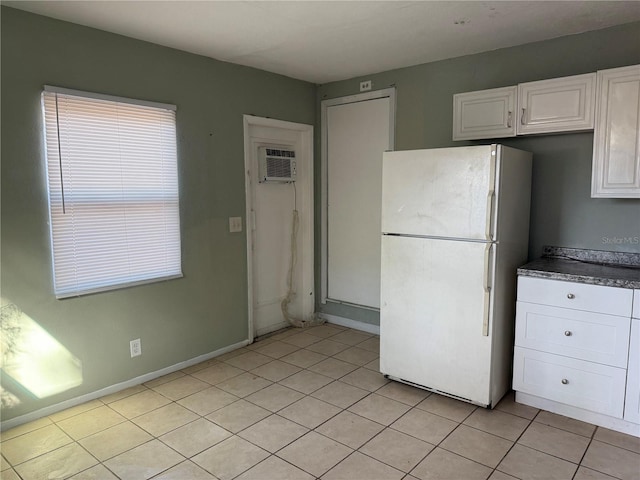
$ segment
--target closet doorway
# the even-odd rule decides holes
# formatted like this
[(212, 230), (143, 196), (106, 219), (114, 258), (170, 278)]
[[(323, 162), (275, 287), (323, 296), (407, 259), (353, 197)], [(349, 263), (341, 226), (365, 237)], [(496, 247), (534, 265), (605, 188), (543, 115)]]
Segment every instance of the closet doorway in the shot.
[(380, 233), (382, 154), (384, 150), (394, 150), (395, 88), (321, 101), (322, 202), (321, 213), (322, 241), (321, 248), (321, 303), (336, 302), (377, 310), (380, 306)]

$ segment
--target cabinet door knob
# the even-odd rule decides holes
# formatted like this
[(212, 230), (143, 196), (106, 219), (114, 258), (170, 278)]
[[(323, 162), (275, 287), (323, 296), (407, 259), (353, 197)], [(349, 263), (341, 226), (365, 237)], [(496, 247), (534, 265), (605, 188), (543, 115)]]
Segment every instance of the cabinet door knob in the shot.
[(569, 383), (568, 379), (562, 379), (561, 382), (563, 385), (567, 385)]
[(567, 296), (568, 299), (574, 299), (575, 297), (576, 296), (572, 293), (568, 293)]
[(572, 332), (568, 330), (564, 332), (564, 335), (567, 336), (571, 336), (572, 334)]
[(523, 125), (527, 124), (526, 123), (526, 109), (524, 108), (522, 108), (521, 123)]
[(512, 111), (508, 111), (507, 124), (507, 128), (511, 128), (512, 126)]

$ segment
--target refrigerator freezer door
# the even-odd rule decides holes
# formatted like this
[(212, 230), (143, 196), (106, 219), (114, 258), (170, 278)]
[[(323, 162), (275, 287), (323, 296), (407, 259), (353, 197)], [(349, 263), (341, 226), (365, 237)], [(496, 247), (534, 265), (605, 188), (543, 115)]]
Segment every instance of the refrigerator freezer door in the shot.
[[(463, 398), (482, 405), (490, 405), (491, 333), (491, 316), (487, 336), (483, 335), (485, 304), (485, 282), (490, 286), (494, 271), (495, 255), (484, 256), (487, 248), (498, 249), (495, 244), (383, 235), (382, 240), (382, 255), (380, 361), (381, 372), (396, 378)], [(490, 315), (493, 298), (489, 297)]]
[(383, 156), (382, 213), (382, 232), (412, 235), (483, 240), (492, 240), (493, 232), (494, 191), (496, 168), (496, 146), (489, 145), (423, 150), (385, 152)]

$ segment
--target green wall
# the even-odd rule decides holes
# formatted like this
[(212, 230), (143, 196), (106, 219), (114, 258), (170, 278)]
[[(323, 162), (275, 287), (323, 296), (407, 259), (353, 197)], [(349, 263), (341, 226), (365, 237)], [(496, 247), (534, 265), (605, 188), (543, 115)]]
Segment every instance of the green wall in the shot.
[[(227, 217), (245, 215), (242, 114), (251, 114), (316, 125), (316, 213), (319, 220), (320, 164), (319, 133), (319, 100), (357, 93), (360, 80), (371, 79), (375, 89), (397, 86), (396, 149), (405, 149), (451, 146), (452, 94), (640, 63), (640, 23), (465, 57), (386, 72), (320, 86), (163, 47), (132, 39), (3, 7), (1, 11), (1, 155), (1, 262), (2, 298), (17, 305), (82, 362), (84, 384), (40, 401), (3, 376), (2, 386), (19, 395), (22, 404), (1, 412), (5, 420), (148, 373), (247, 339), (246, 243), (244, 234), (228, 234)], [(52, 284), (40, 101), (43, 84), (176, 104), (180, 175), (183, 279), (174, 280), (77, 298), (54, 300)], [(504, 139), (505, 144), (535, 152), (530, 257), (538, 256), (544, 244), (601, 249), (639, 251), (640, 246), (603, 244), (602, 237), (631, 237), (640, 235), (640, 200), (610, 200), (589, 198), (592, 133)], [(354, 308), (321, 305), (318, 310), (370, 323), (378, 323), (377, 313)], [(129, 340), (141, 337), (143, 356), (130, 359)], [(319, 275), (319, 241), (317, 242), (316, 271)], [(320, 239), (320, 220), (316, 221), (316, 239)]]
[[(2, 179), (1, 190), (2, 297), (18, 306), (82, 362), (84, 383), (80, 386), (40, 401), (4, 377), (1, 385), (19, 395), (22, 404), (1, 412), (5, 420), (148, 373), (247, 339), (247, 274), (245, 234), (228, 234), (228, 216), (245, 216), (243, 132), (243, 113), (309, 124), (315, 121), (315, 85), (250, 68), (230, 64), (109, 33), (2, 7), (1, 12)], [(182, 245), (184, 278), (77, 298), (56, 300), (53, 294), (40, 103), (40, 95), (44, 84), (167, 103), (177, 104), (177, 119)], [(141, 337), (143, 356), (132, 359), (129, 353), (129, 340)]]
[[(452, 142), (452, 96), (456, 93), (514, 85), (518, 83), (579, 74), (640, 63), (640, 22), (617, 27), (458, 58), (373, 74), (320, 86), (317, 92), (318, 126), (321, 100), (357, 94), (360, 81), (372, 80), (374, 90), (395, 86), (397, 90), (396, 133), (396, 149), (401, 150), (490, 143), (490, 140), (474, 142)], [(640, 238), (640, 199), (591, 199), (590, 194), (593, 133), (584, 133), (522, 137), (495, 141), (534, 153), (529, 258), (540, 257), (543, 245), (640, 252), (640, 245), (606, 243), (603, 238)], [(377, 312), (328, 303), (318, 305), (319, 311), (376, 324), (380, 322)], [(320, 158), (319, 140), (316, 144), (316, 159)], [(319, 209), (320, 196), (316, 194), (316, 205)], [(320, 179), (319, 164), (315, 178)], [(318, 229), (315, 238), (321, 238)], [(320, 192), (319, 183), (315, 192)], [(316, 274), (320, 271), (316, 263)]]

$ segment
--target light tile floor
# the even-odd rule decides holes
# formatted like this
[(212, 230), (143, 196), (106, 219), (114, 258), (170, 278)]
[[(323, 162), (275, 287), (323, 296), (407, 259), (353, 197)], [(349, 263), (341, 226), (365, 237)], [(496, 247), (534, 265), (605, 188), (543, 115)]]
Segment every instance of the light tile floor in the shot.
[(58, 479), (134, 480), (149, 479), (197, 480), (374, 479), (493, 479), (640, 479), (640, 439), (515, 403), (511, 393), (492, 411), (387, 380), (378, 371), (379, 340), (376, 336), (328, 324), (301, 331), (290, 329), (223, 356), (4, 432), (1, 445), (1, 478), (6, 480)]

